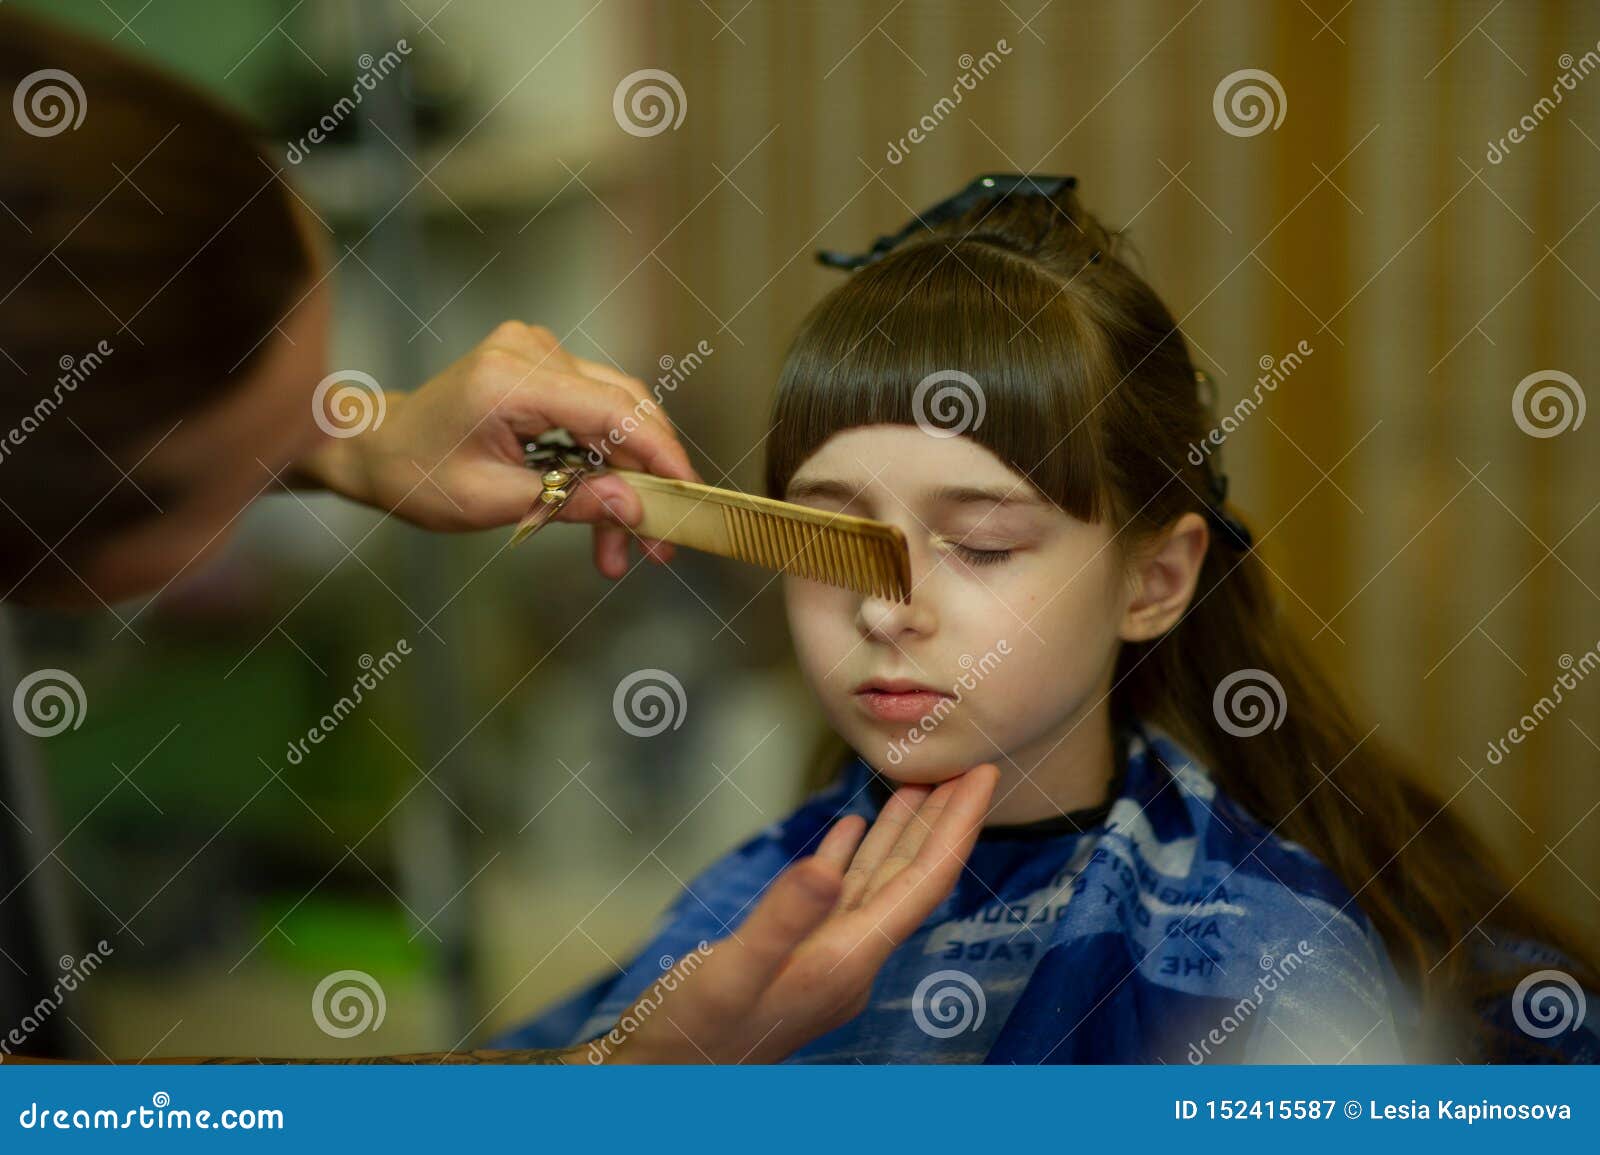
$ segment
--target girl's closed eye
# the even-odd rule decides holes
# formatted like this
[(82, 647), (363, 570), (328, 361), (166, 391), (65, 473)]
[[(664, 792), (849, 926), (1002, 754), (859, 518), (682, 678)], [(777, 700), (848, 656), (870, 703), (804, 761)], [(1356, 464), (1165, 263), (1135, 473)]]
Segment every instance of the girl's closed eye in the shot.
[(944, 537), (936, 536), (934, 540), (937, 548), (950, 550), (969, 564), (977, 566), (995, 565), (1006, 561), (1013, 555), (1014, 547), (993, 547), (952, 541)]
[(971, 564), (978, 565), (991, 565), (1003, 562), (1010, 558), (1012, 552), (1010, 549), (992, 550), (976, 549), (959, 544), (956, 548), (958, 553)]

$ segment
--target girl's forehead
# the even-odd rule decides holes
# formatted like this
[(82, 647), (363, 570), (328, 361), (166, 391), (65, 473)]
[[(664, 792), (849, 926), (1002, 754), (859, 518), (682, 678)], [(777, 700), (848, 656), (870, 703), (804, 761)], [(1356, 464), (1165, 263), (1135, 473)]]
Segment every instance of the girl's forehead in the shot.
[(818, 483), (841, 483), (855, 491), (884, 490), (904, 496), (953, 487), (990, 489), (1005, 493), (1018, 502), (1041, 497), (1026, 477), (968, 435), (937, 435), (914, 425), (882, 424), (849, 428), (833, 435), (800, 464), (789, 484), (789, 492)]

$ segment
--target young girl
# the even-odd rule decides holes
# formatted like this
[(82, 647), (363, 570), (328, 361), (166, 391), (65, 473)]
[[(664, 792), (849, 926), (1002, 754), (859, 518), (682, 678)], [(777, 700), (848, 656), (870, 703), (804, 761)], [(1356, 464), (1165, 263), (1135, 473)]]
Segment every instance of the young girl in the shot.
[[(909, 539), (914, 590), (902, 604), (786, 576), (784, 596), (799, 663), (846, 752), (829, 788), (695, 879), (630, 966), (494, 1045), (565, 1046), (602, 1036), (661, 974), (657, 961), (730, 933), (784, 865), (809, 852), (840, 815), (910, 812), (926, 787), (988, 760), (1003, 772), (985, 825), (954, 893), (888, 958), (864, 1012), (795, 1055), (805, 1062), (1162, 1062), (1596, 1059), (1600, 1038), (1578, 1009), (1593, 975), (1567, 937), (1524, 904), (1475, 835), (1408, 777), (1394, 755), (1352, 717), (1282, 622), (1246, 529), (1223, 505), (1226, 481), (1201, 445), (1211, 424), (1196, 371), (1170, 312), (1118, 254), (1118, 240), (1079, 205), (1071, 178), (983, 177), (859, 257), (824, 259), (858, 270), (807, 317), (784, 362), (772, 426), (767, 483), (771, 496), (898, 524)], [(1563, 995), (1572, 1011), (1559, 1034), (1543, 1029)]]

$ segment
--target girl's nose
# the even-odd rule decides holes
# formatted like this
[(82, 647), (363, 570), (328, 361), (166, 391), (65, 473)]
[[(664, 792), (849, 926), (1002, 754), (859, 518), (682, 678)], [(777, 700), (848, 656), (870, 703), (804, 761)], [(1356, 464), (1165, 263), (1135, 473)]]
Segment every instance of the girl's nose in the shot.
[(920, 526), (907, 527), (910, 558), (910, 588), (906, 602), (872, 596), (864, 597), (859, 604), (856, 619), (857, 626), (863, 637), (898, 643), (904, 635), (927, 637), (936, 631), (938, 620), (931, 589), (924, 585), (934, 574), (940, 561), (934, 552), (924, 547), (919, 532)]
[(863, 637), (898, 643), (906, 635), (926, 636), (934, 630), (934, 619), (926, 594), (919, 597), (914, 586), (909, 601), (903, 602), (872, 596), (862, 598), (858, 608), (856, 624)]

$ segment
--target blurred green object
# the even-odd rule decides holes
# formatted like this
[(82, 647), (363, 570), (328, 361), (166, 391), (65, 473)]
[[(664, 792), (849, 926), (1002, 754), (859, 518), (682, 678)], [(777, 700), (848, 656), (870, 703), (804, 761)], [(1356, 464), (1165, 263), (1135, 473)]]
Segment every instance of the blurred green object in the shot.
[(261, 936), (254, 926), (259, 903), (277, 903), (277, 914), (316, 888), (294, 919), (310, 919), (307, 934), (320, 953), (367, 959), (348, 948), (370, 936), (380, 954), (411, 970), (433, 940), (426, 932), (411, 944), (403, 910), (382, 912), (391, 895), (370, 890), (394, 872), (395, 841), (375, 831), (419, 778), (406, 751), (415, 741), (411, 670), (399, 667), (316, 745), (291, 761), (290, 746), (347, 691), (361, 669), (354, 625), (345, 617), (305, 629), (311, 652), (284, 645), (261, 645), (241, 664), (250, 633), (224, 630), (164, 637), (155, 630), (137, 662), (59, 654), (48, 660), (78, 669), (89, 689), (88, 725), (60, 734), (43, 749), (56, 815), (60, 855), (86, 892), (79, 913), (96, 934), (120, 932), (125, 922), (149, 949), (136, 957), (148, 962), (221, 947), (236, 954)]
[[(284, 77), (308, 73), (315, 79), (317, 74), (278, 28), (291, 7), (280, 0), (228, 0), (227, 4), (204, 0), (170, 0), (121, 13), (99, 0), (10, 0), (42, 18), (109, 42), (120, 50), (156, 61), (240, 108), (271, 119), (295, 93)], [(284, 27), (303, 35), (292, 19)], [(88, 114), (93, 115), (92, 95)]]
[[(297, 765), (287, 761), (288, 746), (349, 687), (341, 685), (344, 673), (360, 673), (356, 664), (322, 656), (339, 674), (323, 678), (292, 650), (263, 646), (236, 670), (234, 651), (224, 647), (153, 645), (145, 666), (92, 679), (94, 725), (61, 735), (48, 749), (48, 764), (64, 830), (84, 818), (96, 842), (186, 843), (189, 829), (209, 835), (228, 822), (230, 838), (260, 838), (309, 856), (323, 855), (365, 835), (390, 807), (403, 786), (406, 763), (384, 735), (404, 747), (409, 737), (404, 676), (393, 676)], [(382, 856), (379, 843), (366, 856)]]
[(256, 917), (257, 933), (265, 937), (263, 951), (273, 962), (311, 974), (321, 975), (355, 966), (388, 979), (431, 977), (431, 936), (425, 931), (415, 937), (407, 916), (391, 900), (366, 902), (317, 892), (308, 897), (300, 893), (284, 893), (262, 898)]

